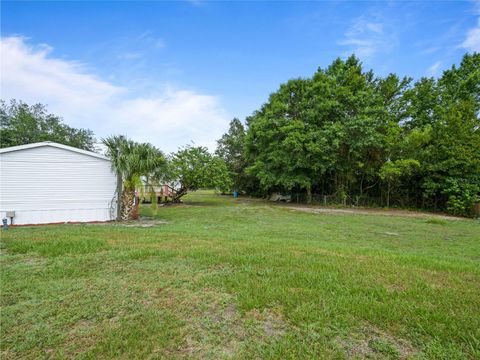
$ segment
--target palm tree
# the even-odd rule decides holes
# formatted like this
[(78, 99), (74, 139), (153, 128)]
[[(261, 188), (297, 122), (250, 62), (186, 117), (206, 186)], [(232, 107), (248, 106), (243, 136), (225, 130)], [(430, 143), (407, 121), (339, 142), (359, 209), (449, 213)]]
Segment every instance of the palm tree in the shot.
[(120, 199), (120, 206), (119, 211), (121, 220), (128, 220), (132, 218), (133, 211), (135, 207), (135, 187), (141, 183), (141, 176), (147, 176), (156, 170), (165, 163), (165, 157), (161, 151), (149, 143), (137, 143), (123, 136), (113, 136), (102, 140), (103, 144), (107, 147), (107, 154), (110, 158), (112, 163), (112, 168), (121, 180), (122, 187)]

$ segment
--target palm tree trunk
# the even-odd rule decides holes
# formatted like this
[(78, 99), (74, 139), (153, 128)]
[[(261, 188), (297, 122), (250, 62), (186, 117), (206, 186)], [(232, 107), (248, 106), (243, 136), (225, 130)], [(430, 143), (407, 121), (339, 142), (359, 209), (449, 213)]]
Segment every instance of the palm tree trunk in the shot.
[(121, 205), (121, 220), (131, 220), (135, 206), (135, 191), (134, 189), (130, 189), (124, 188), (122, 192)]

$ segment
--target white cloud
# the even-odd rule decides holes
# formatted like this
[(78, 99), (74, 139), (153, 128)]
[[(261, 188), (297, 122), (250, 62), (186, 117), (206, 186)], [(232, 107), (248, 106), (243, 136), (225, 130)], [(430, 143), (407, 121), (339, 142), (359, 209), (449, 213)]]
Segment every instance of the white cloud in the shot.
[(441, 50), (441, 47), (439, 46), (429, 46), (431, 47), (427, 47), (422, 50), (421, 51), (422, 54), (426, 54), (429, 55), (437, 52)]
[(349, 49), (346, 53), (347, 55), (353, 52), (361, 59), (365, 59), (366, 60), (372, 57), (377, 53), (382, 51), (384, 52), (390, 50), (393, 44), (393, 39), (392, 34), (385, 30), (383, 22), (378, 19), (378, 16), (368, 20), (363, 15), (354, 21), (347, 30), (344, 35), (344, 39), (339, 42), (339, 45), (347, 46)]
[(200, 6), (205, 4), (205, 1), (203, 0), (187, 0), (187, 2), (188, 2), (192, 5), (196, 6)]
[(0, 39), (1, 63), (1, 98), (5, 100), (15, 98), (31, 104), (40, 102), (48, 105), (49, 111), (64, 118), (65, 122), (73, 126), (93, 129), (98, 138), (116, 134), (124, 134), (139, 141), (148, 141), (167, 152), (175, 151), (177, 147), (193, 141), (198, 145), (204, 145), (213, 150), (216, 141), (226, 129), (229, 118), (221, 105), (218, 97), (189, 90), (180, 89), (164, 84), (159, 86), (158, 94), (133, 94), (129, 88), (116, 85), (89, 72), (84, 65), (52, 56), (52, 48), (48, 46), (29, 46), (23, 37), (9, 37)]
[(154, 43), (154, 47), (160, 49), (165, 48), (166, 46), (165, 42), (161, 39), (157, 39)]
[(437, 76), (441, 65), (441, 61), (438, 61), (433, 64), (433, 65), (428, 68), (428, 72), (429, 76)]
[(124, 60), (133, 60), (138, 59), (142, 57), (142, 55), (141, 53), (133, 52), (127, 52), (118, 55), (118, 58)]
[(151, 45), (155, 48), (160, 49), (166, 48), (166, 44), (164, 40), (160, 38), (155, 37), (153, 31), (149, 30), (148, 30), (139, 35), (138, 38), (139, 41), (143, 41)]
[(480, 19), (479, 17), (476, 27), (468, 30), (466, 37), (464, 41), (460, 46), (460, 47), (472, 52), (480, 52)]

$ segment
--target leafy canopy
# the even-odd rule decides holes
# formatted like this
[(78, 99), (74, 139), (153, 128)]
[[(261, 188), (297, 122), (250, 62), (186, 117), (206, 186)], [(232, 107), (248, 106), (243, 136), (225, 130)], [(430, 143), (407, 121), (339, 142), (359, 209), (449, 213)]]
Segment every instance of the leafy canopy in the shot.
[[(460, 65), (447, 69), (439, 79), (422, 78), (415, 82), (407, 77), (401, 78), (394, 74), (379, 78), (371, 71), (365, 71), (360, 61), (354, 55), (345, 60), (337, 59), (325, 69), (319, 69), (312, 77), (293, 79), (281, 85), (261, 108), (248, 117), (245, 135), (239, 137), (236, 124), (232, 122), (230, 130), (219, 141), (218, 154), (222, 155), (236, 178), (249, 175), (257, 180), (258, 187), (264, 193), (278, 191), (306, 193), (308, 202), (313, 192), (341, 198), (358, 205), (368, 198), (375, 199), (375, 204), (388, 205), (391, 200), (396, 204), (402, 206), (447, 210), (455, 214), (469, 215), (480, 198), (480, 53), (465, 55)], [(241, 138), (245, 138), (241, 155)]]
[(201, 147), (187, 146), (182, 148), (172, 155), (169, 162), (169, 171), (168, 173), (170, 180), (180, 182), (180, 187), (179, 194), (183, 195), (190, 191), (202, 188), (221, 188), (223, 189), (231, 187), (231, 178), (224, 160), (220, 157), (211, 155), (208, 151), (206, 147)]
[(114, 136), (101, 140), (107, 149), (107, 154), (110, 158), (112, 163), (112, 167), (121, 177), (125, 188), (130, 189), (134, 189), (139, 182), (141, 176), (147, 176), (156, 171), (165, 164), (165, 157), (161, 151), (149, 143), (139, 143), (122, 136)]
[(86, 150), (95, 151), (95, 139), (91, 130), (83, 129), (77, 129), (64, 124), (60, 117), (48, 113), (45, 105), (37, 104), (31, 106), (21, 101), (12, 100), (8, 105), (3, 101), (0, 102), (0, 148), (45, 141), (51, 141), (67, 145)]

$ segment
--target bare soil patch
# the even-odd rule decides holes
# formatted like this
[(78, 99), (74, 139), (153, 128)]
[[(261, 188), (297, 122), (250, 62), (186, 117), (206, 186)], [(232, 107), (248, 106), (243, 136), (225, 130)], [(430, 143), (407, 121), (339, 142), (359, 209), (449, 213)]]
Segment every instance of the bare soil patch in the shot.
[(345, 214), (364, 215), (370, 215), (393, 216), (427, 219), (452, 220), (464, 220), (464, 218), (441, 214), (437, 214), (425, 212), (407, 211), (409, 210), (384, 209), (354, 208), (338, 208), (320, 207), (300, 206), (296, 205), (294, 206), (287, 206), (287, 208), (298, 211), (322, 214), (334, 214), (341, 215)]
[(137, 220), (133, 220), (118, 222), (113, 222), (97, 224), (88, 224), (91, 225), (112, 225), (122, 227), (144, 228), (148, 228), (157, 226), (167, 224), (167, 222), (162, 220), (151, 218), (141, 218)]
[(336, 342), (345, 353), (348, 359), (400, 359), (398, 360), (408, 359), (418, 353), (409, 341), (395, 337), (370, 325), (365, 325), (358, 334), (353, 334), (347, 337), (339, 337)]
[(261, 310), (253, 309), (245, 314), (246, 318), (255, 322), (256, 326), (261, 332), (257, 335), (260, 338), (278, 338), (283, 336), (287, 330), (287, 325), (283, 317), (282, 313), (280, 309), (265, 309)]

